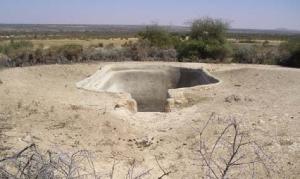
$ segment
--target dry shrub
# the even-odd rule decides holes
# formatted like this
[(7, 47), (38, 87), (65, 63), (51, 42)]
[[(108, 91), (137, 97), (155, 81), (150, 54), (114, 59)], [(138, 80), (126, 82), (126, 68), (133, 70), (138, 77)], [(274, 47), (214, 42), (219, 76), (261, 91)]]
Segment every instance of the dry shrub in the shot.
[(128, 59), (128, 52), (126, 48), (122, 47), (113, 47), (111, 48), (96, 48), (88, 49), (84, 50), (83, 54), (83, 58), (86, 60), (99, 61), (120, 61)]
[(234, 48), (233, 60), (231, 61), (238, 63), (260, 64), (278, 64), (279, 60), (283, 58), (284, 54), (280, 51), (278, 47), (271, 46), (245, 45), (240, 44)]
[[(258, 177), (263, 178), (273, 178), (280, 177), (282, 172), (280, 167), (277, 164), (272, 156), (266, 152), (266, 150), (256, 141), (251, 138), (248, 132), (243, 130), (239, 122), (235, 118), (231, 117), (227, 119), (222, 119), (213, 113), (211, 116), (199, 131), (199, 139), (197, 144), (195, 145), (201, 166), (206, 178), (222, 179), (227, 178), (240, 178), (241, 175), (245, 178), (254, 178)], [(217, 131), (211, 130), (212, 129), (216, 129), (215, 121), (218, 121), (222, 129)], [(215, 138), (211, 140), (211, 138), (207, 138), (207, 135), (213, 131)]]
[(10, 58), (9, 57), (5, 55), (0, 53), (0, 68), (3, 67), (7, 66), (7, 64), (10, 60)]
[[(45, 154), (40, 153), (35, 144), (31, 144), (20, 151), (13, 156), (0, 159), (0, 178), (3, 179), (30, 179), (34, 178), (39, 179), (50, 179), (65, 178), (72, 179), (91, 178), (95, 179), (100, 178), (107, 178), (114, 179), (115, 168), (117, 164), (115, 160), (110, 171), (104, 172), (97, 172), (94, 165), (94, 159), (93, 155), (90, 151), (84, 150), (80, 150), (72, 154), (62, 153), (53, 153), (49, 151)], [(146, 176), (150, 174), (151, 169), (145, 170), (141, 172), (137, 172), (136, 169), (137, 165), (135, 160), (130, 160), (128, 170), (126, 176), (123, 178), (130, 179), (141, 179)]]
[(173, 48), (161, 48), (153, 46), (152, 46), (146, 41), (139, 41), (139, 42), (132, 44), (127, 44), (128, 52), (130, 60), (131, 59), (134, 61), (177, 61), (177, 53), (175, 49)]
[[(243, 175), (243, 178), (283, 178), (281, 169), (275, 160), (257, 141), (253, 140), (247, 131), (243, 130), (241, 124), (233, 117), (226, 119), (221, 118), (213, 113), (210, 118), (206, 121), (201, 128), (197, 130), (199, 134), (197, 141), (192, 149), (196, 152), (196, 156), (195, 160), (199, 162), (204, 174), (203, 178), (217, 179), (234, 178), (239, 178)], [(0, 178), (9, 179), (7, 178), (23, 179), (40, 178), (44, 179), (63, 178), (97, 178), (106, 177), (113, 179), (118, 162), (114, 159), (114, 161), (110, 171), (100, 173), (96, 171), (93, 161), (94, 158), (91, 152), (84, 150), (78, 151), (72, 154), (60, 153), (59, 154), (48, 151), (46, 155), (40, 153), (35, 144), (31, 144), (12, 156), (0, 159)], [(169, 175), (174, 172), (163, 168), (159, 162), (157, 157), (154, 158), (161, 173), (158, 177), (151, 176), (152, 169), (148, 169), (141, 172), (136, 171), (137, 165), (136, 160), (129, 160), (129, 166), (125, 178), (130, 179), (140, 179), (149, 175), (153, 178), (157, 178), (161, 179)], [(208, 137), (209, 136), (214, 136), (214, 138)]]
[(4, 158), (0, 160), (0, 177), (6, 179), (4, 178), (26, 179), (39, 178), (43, 179), (64, 178), (97, 178), (98, 176), (95, 170), (93, 162), (91, 153), (85, 150), (78, 151), (70, 155), (64, 153), (60, 154), (54, 154), (48, 151), (47, 155), (42, 155), (37, 149), (35, 144), (31, 144), (13, 156)]

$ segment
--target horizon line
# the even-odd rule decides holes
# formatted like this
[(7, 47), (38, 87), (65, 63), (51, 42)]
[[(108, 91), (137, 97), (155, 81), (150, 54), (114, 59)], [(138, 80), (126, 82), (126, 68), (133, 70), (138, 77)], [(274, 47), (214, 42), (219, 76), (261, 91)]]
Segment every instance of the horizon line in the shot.
[[(148, 26), (155, 25), (168, 27), (182, 27), (187, 28), (191, 26), (185, 25), (178, 25), (168, 24), (170, 25), (162, 24), (158, 24), (152, 23), (146, 24), (96, 24), (92, 23), (88, 24), (82, 23), (56, 23), (58, 24), (50, 23), (6, 23), (0, 22), (0, 25), (61, 25), (80, 26), (119, 26)], [(264, 28), (266, 29), (252, 28), (234, 27), (230, 27), (229, 30), (261, 30), (286, 31), (296, 31), (300, 32), (300, 29), (291, 29), (282, 27), (274, 28)]]

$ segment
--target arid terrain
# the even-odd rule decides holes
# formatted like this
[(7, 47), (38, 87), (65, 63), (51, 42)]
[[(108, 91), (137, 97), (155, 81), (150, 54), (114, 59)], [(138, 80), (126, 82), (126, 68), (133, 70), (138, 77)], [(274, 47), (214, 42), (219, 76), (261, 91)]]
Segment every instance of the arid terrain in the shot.
[[(246, 173), (242, 166), (234, 166), (230, 173), (232, 177), (244, 172), (243, 178), (264, 178), (268, 176), (272, 178), (297, 178), (300, 174), (300, 134), (299, 130), (300, 122), (300, 70), (276, 66), (225, 64), (141, 62), (143, 64), (162, 65), (168, 65), (180, 67), (203, 68), (221, 82), (217, 84), (180, 89), (185, 102), (176, 101), (176, 110), (167, 113), (159, 112), (132, 112), (117, 105), (120, 100), (126, 100), (126, 95), (114, 93), (94, 92), (76, 88), (76, 83), (90, 76), (107, 63), (98, 62), (94, 63), (59, 65), (45, 65), (29, 67), (0, 69), (0, 158), (10, 155), (33, 143), (43, 152), (47, 151), (72, 153), (82, 149), (92, 151), (94, 160), (96, 171), (105, 174), (109, 173), (115, 161), (114, 176), (118, 178), (125, 176), (131, 161), (136, 161), (135, 170), (136, 174), (152, 169), (144, 178), (157, 178), (165, 173), (164, 178), (201, 178), (206, 174), (198, 147), (199, 141), (203, 140), (207, 142), (207, 149), (211, 148), (209, 141), (215, 141), (229, 121), (235, 119), (239, 125), (239, 130), (247, 132), (246, 141), (253, 141), (261, 147), (265, 156), (264, 162), (258, 162), (250, 165), (259, 169), (254, 173)], [(199, 134), (210, 118), (203, 139), (199, 139)], [(215, 153), (217, 160), (227, 156), (221, 151)], [(246, 147), (240, 150), (251, 157), (252, 153)], [(130, 66), (134, 62), (123, 62), (121, 63)], [(222, 146), (217, 145), (215, 150), (222, 150)]]

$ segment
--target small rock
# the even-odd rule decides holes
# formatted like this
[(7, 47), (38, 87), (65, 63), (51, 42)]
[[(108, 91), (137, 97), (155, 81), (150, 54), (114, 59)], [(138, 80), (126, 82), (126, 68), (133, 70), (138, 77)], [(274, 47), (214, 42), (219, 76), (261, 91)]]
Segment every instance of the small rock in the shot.
[(74, 143), (75, 146), (77, 146), (81, 143), (77, 140), (75, 140)]
[(246, 97), (245, 96), (244, 101), (249, 102), (253, 102), (253, 99), (248, 97)]
[(118, 102), (114, 107), (115, 110), (119, 108), (124, 108), (134, 113), (137, 112), (137, 104), (135, 100), (131, 99), (125, 99), (124, 101), (124, 99), (119, 101)]
[(279, 144), (282, 146), (288, 146), (293, 144), (294, 142), (293, 141), (281, 139), (280, 141), (279, 139)]
[(188, 100), (183, 98), (181, 99), (176, 99), (175, 102), (176, 105), (180, 105), (188, 103)]
[(257, 121), (258, 124), (264, 124), (265, 122), (265, 121), (260, 119), (260, 120)]
[(27, 143), (33, 143), (33, 140), (31, 135), (30, 134), (26, 134), (28, 135), (22, 137), (20, 140)]
[(153, 143), (151, 141), (147, 140), (143, 139), (145, 140), (137, 141), (135, 143), (138, 149), (139, 148), (145, 148), (151, 146)]
[(241, 98), (237, 95), (231, 95), (225, 98), (225, 102), (232, 103), (233, 102), (237, 102), (241, 101)]

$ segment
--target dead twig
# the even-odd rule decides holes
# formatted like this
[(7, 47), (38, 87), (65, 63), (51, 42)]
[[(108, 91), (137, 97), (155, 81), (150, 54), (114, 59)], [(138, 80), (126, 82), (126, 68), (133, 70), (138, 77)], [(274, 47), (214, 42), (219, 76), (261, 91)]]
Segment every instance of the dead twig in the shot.
[[(241, 130), (238, 122), (234, 118), (230, 118), (229, 122), (218, 135), (216, 139), (213, 143), (211, 148), (208, 147), (207, 142), (204, 138), (204, 134), (206, 130), (213, 120), (214, 114), (212, 114), (202, 128), (199, 133), (199, 149), (198, 151), (203, 162), (203, 166), (207, 168), (206, 173), (206, 177), (208, 178), (223, 179), (227, 177), (231, 171), (235, 168), (241, 172), (244, 172), (242, 168), (244, 165), (248, 166), (252, 165), (251, 169), (254, 170), (258, 167), (254, 166), (261, 162), (266, 172), (266, 176), (270, 176), (271, 169), (265, 161), (271, 161), (272, 165), (276, 163), (266, 155), (261, 146), (247, 138), (247, 133), (242, 131)], [(256, 175), (256, 171), (250, 171), (252, 178)], [(256, 145), (258, 146), (254, 152), (250, 148)]]
[(158, 161), (157, 157), (155, 155), (155, 158), (156, 162), (160, 169), (163, 173), (162, 175), (158, 177), (158, 179), (162, 179), (164, 176), (168, 176), (171, 172), (172, 171), (165, 171)]

